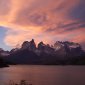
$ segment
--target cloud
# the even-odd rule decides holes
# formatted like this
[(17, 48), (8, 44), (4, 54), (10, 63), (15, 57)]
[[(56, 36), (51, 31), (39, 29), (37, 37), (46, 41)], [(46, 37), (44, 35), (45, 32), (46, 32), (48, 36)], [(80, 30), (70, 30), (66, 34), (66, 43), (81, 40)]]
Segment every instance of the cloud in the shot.
[[(11, 0), (0, 0), (0, 15), (3, 15), (1, 16), (8, 14), (8, 13), (10, 10), (10, 6)], [(3, 7), (3, 8), (2, 9), (2, 7)]]
[(68, 14), (71, 19), (76, 20), (81, 22), (79, 23), (84, 22), (85, 22), (85, 0), (79, 0), (78, 4), (74, 7), (71, 9), (70, 9)]
[(17, 46), (15, 45), (20, 44), (25, 40), (32, 40), (30, 39), (35, 38), (36, 40), (36, 42), (38, 42), (42, 40), (46, 43), (51, 43), (57, 40), (61, 40), (63, 41), (67, 40), (72, 41), (83, 43), (85, 42), (84, 40), (85, 40), (83, 36), (84, 36), (85, 26), (84, 19), (85, 21), (84, 17), (85, 13), (84, 9), (85, 7), (84, 0), (49, 0), (14, 0), (0, 0), (0, 25), (5, 27), (9, 30), (6, 33), (6, 35), (4, 41), (7, 44), (5, 45), (13, 46)]

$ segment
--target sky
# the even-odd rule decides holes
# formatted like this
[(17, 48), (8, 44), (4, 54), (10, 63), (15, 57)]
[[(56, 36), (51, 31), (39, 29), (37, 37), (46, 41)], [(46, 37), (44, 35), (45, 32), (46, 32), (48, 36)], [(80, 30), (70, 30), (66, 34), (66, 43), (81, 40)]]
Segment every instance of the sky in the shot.
[(24, 42), (22, 41), (30, 41), (31, 39), (35, 39), (36, 43), (40, 42), (41, 41), (45, 42), (47, 45), (47, 43), (52, 44), (57, 41), (68, 41), (80, 43), (85, 50), (85, 0), (0, 0), (0, 48), (5, 48), (3, 49), (9, 50), (12, 48), (19, 46)]

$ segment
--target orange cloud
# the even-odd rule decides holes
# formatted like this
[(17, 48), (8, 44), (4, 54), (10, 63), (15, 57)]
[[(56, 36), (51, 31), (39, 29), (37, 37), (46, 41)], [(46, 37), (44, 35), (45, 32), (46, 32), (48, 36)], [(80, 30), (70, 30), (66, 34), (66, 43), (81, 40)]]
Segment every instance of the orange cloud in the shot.
[[(78, 40), (78, 34), (79, 34), (81, 38), (84, 34), (82, 36), (84, 25), (80, 24), (81, 23), (76, 21), (78, 20), (71, 20), (73, 19), (69, 18), (68, 11), (74, 7), (78, 5), (80, 0), (47, 0), (43, 1), (45, 0), (0, 0), (0, 8), (3, 8), (1, 9), (0, 10), (0, 25), (3, 26), (7, 27), (8, 30), (5, 37), (4, 41), (7, 45), (12, 46), (17, 46), (15, 45), (20, 44), (25, 40), (29, 40), (33, 38), (37, 39), (36, 40), (36, 42), (38, 42), (42, 40), (46, 43), (51, 43), (57, 40), (71, 40), (75, 41), (75, 39), (82, 42), (83, 41), (83, 37), (81, 40)], [(78, 32), (81, 31), (80, 33)], [(5, 8), (4, 6), (5, 4)], [(82, 29), (79, 29), (80, 28)]]

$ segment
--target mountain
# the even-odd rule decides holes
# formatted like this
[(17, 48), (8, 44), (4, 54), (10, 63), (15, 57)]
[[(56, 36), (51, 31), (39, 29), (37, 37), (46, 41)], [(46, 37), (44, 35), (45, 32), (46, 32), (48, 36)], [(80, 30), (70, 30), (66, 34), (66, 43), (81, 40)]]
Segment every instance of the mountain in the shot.
[(34, 40), (33, 38), (30, 42), (26, 41), (23, 43), (21, 49), (26, 49), (26, 48), (30, 50), (35, 51), (36, 49), (36, 45), (34, 41)]
[(45, 65), (43, 64), (50, 65), (59, 65), (63, 64), (61, 65), (66, 64), (66, 65), (70, 64), (85, 64), (84, 62), (85, 58), (83, 57), (85, 57), (85, 53), (82, 49), (81, 45), (77, 43), (67, 41), (63, 42), (58, 41), (53, 45), (50, 46), (49, 44), (44, 44), (43, 42), (39, 42), (39, 43), (36, 47), (36, 44), (33, 38), (30, 42), (28, 41), (24, 41), (21, 47), (22, 48), (18, 48), (12, 49), (9, 53), (9, 55), (5, 56), (4, 59), (9, 62), (11, 62), (17, 64), (41, 64)]

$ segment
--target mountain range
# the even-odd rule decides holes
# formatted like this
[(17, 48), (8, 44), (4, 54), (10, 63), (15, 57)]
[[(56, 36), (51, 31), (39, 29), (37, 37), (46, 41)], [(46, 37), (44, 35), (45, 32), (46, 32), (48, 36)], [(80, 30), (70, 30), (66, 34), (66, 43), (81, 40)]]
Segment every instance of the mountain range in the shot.
[(0, 50), (0, 55), (4, 57), (2, 58), (7, 62), (11, 64), (25, 64), (40, 65), (84, 65), (85, 63), (85, 52), (82, 48), (80, 44), (72, 42), (66, 41), (65, 42), (57, 41), (53, 44), (55, 45), (44, 44), (43, 42), (39, 42), (37, 46), (36, 45), (35, 41), (34, 40), (33, 38), (31, 41), (24, 41), (20, 48), (15, 48), (10, 51), (5, 51), (1, 49)]

